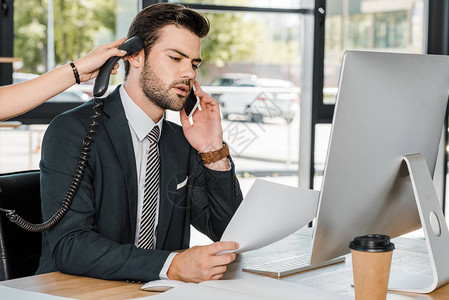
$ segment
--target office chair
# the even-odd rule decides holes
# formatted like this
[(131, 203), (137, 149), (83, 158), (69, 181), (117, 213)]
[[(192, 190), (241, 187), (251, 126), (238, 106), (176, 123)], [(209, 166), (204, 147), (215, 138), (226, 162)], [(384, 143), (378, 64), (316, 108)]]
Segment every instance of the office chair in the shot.
[[(5, 214), (0, 214), (0, 281), (27, 276), (34, 275), (38, 267), (41, 253), (41, 233), (28, 232), (9, 221)], [(41, 223), (40, 178), (40, 171), (24, 171), (5, 174), (0, 174), (0, 207), (7, 209), (14, 209), (20, 216), (29, 221), (35, 223)]]

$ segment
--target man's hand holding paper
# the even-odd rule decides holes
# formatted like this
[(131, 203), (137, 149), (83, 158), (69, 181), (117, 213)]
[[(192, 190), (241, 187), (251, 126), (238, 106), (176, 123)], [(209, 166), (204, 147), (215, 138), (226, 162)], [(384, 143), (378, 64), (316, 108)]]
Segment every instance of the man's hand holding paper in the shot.
[(315, 218), (317, 209), (319, 193), (318, 191), (297, 188), (266, 181), (257, 178), (250, 190), (231, 220), (223, 234), (221, 241), (236, 241), (240, 246), (235, 252), (239, 253), (257, 249), (266, 246), (284, 238), (302, 228)]

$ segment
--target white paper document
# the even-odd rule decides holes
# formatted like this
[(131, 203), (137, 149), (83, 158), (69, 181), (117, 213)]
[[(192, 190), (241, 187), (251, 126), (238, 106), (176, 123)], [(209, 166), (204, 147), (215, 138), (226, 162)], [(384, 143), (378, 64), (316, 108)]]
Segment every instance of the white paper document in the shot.
[(68, 298), (51, 295), (35, 292), (23, 290), (18, 289), (0, 285), (0, 299), (23, 299), (44, 300), (61, 300), (66, 299), (68, 300), (72, 298)]
[(139, 298), (140, 299), (170, 300), (174, 299), (193, 300), (208, 300), (212, 299), (217, 300), (227, 300), (231, 299), (248, 300), (258, 299), (263, 300), (295, 300), (299, 299), (318, 300), (326, 300), (330, 299), (337, 300), (341, 300), (354, 299), (351, 297), (338, 294), (321, 289), (314, 288), (302, 285), (264, 277), (229, 280), (206, 281), (199, 284), (186, 283), (161, 294), (149, 297)]
[(239, 253), (260, 248), (266, 246), (284, 238), (302, 228), (315, 218), (317, 209), (319, 195), (318, 191), (297, 188), (259, 179), (256, 180), (247, 195), (240, 205), (224, 232), (221, 241), (233, 241), (238, 242), (240, 247), (236, 252)]

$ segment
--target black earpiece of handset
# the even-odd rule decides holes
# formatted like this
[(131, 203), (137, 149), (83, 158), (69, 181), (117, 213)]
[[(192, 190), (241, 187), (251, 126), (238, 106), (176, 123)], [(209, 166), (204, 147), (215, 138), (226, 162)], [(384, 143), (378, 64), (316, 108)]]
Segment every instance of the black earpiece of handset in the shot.
[[(93, 89), (93, 97), (99, 97), (103, 96), (107, 89), (109, 84), (110, 74), (114, 66), (121, 57), (110, 57), (106, 62), (101, 68), (95, 81)], [(143, 42), (140, 37), (135, 36), (130, 38), (124, 43), (118, 47), (118, 49), (127, 51), (127, 56), (134, 54), (144, 47)]]

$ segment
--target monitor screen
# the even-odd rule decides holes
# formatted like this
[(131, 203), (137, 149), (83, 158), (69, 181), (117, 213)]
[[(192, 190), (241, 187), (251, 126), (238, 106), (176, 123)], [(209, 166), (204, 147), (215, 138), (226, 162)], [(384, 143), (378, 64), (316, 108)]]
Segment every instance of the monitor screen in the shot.
[(349, 242), (356, 236), (374, 233), (388, 234), (392, 238), (422, 227), (407, 168), (403, 160), (404, 155), (420, 153), (424, 156), (431, 175), (434, 171), (447, 104), (449, 85), (449, 57), (427, 55), (371, 52), (365, 51), (347, 51), (344, 56), (327, 158), (314, 231), (311, 259), (311, 263), (315, 264), (344, 254), (349, 253)]

